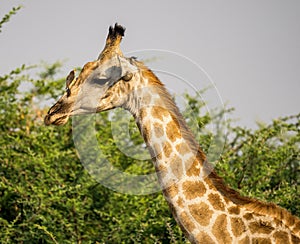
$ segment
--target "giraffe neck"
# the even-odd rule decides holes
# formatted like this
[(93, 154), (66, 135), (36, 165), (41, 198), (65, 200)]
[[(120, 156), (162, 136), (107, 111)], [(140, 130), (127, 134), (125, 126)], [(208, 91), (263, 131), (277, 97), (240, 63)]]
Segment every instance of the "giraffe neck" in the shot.
[[(197, 212), (198, 204), (202, 203), (201, 209), (204, 211), (208, 210), (212, 212), (204, 202), (207, 198), (206, 193), (210, 186), (204, 180), (211, 171), (211, 169), (206, 161), (206, 157), (195, 140), (194, 137), (188, 128), (182, 116), (170, 95), (162, 84), (156, 80), (154, 84), (149, 80), (143, 82), (147, 84), (146, 88), (140, 88), (130, 100), (130, 105), (124, 107), (131, 111), (136, 120), (138, 126), (150, 152), (158, 177), (159, 182), (163, 191), (165, 197), (176, 220), (182, 229), (191, 240), (195, 239), (192, 232), (198, 228), (197, 219), (203, 218), (201, 221), (205, 224), (209, 222), (210, 214), (200, 217)], [(210, 191), (216, 191), (214, 188)]]
[(136, 88), (135, 92), (128, 99), (129, 103), (123, 107), (132, 113), (135, 119), (152, 157), (159, 181), (165, 197), (178, 224), (192, 243), (229, 243), (238, 242), (245, 243), (271, 240), (275, 241), (279, 240), (288, 243), (293, 243), (293, 239), (299, 242), (300, 220), (289, 213), (273, 204), (262, 203), (256, 200), (241, 196), (235, 191), (227, 187), (219, 176), (213, 170), (207, 162), (206, 158), (187, 126), (183, 118), (168, 92), (151, 71), (148, 70), (141, 75), (143, 87)]

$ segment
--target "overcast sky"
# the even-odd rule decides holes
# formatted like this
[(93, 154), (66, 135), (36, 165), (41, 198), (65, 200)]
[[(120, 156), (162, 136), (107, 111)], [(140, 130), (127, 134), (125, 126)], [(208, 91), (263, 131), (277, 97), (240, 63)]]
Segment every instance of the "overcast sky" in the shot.
[[(122, 48), (125, 53), (146, 49), (158, 49), (176, 53), (194, 61), (202, 70), (206, 72), (216, 87), (223, 101), (236, 108), (233, 117), (239, 118), (239, 125), (253, 126), (256, 120), (269, 122), (274, 118), (299, 113), (300, 95), (300, 0), (279, 1), (275, 0), (264, 0), (240, 1), (236, 0), (218, 1), (213, 0), (201, 1), (139, 1), (135, 0), (121, 1), (112, 1), (88, 0), (84, 1), (66, 0), (32, 0), (28, 1), (4, 0), (0, 4), (0, 16), (4, 16), (12, 7), (21, 4), (25, 7), (8, 23), (4, 25), (0, 34), (0, 74), (7, 73), (12, 69), (23, 64), (36, 64), (43, 60), (50, 63), (59, 60), (66, 60), (62, 75), (67, 75), (68, 71), (95, 59), (103, 47), (107, 32), (108, 26), (118, 22), (126, 27), (125, 37), (122, 44)], [(178, 70), (187, 68), (175, 63)], [(198, 81), (201, 86), (201, 76)]]

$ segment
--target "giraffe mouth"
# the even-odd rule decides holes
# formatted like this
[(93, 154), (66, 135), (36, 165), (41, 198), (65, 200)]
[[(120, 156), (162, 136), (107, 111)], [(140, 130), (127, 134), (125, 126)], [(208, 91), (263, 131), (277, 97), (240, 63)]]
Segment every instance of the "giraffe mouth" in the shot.
[(51, 114), (49, 114), (45, 116), (44, 120), (44, 124), (47, 126), (52, 125), (56, 125), (58, 126), (66, 124), (69, 118), (69, 116), (67, 115), (59, 116), (61, 117), (55, 116), (51, 116)]
[(92, 114), (97, 112), (97, 109), (93, 107), (83, 106), (80, 107), (71, 111), (70, 116), (71, 117), (77, 115), (79, 115)]
[(53, 125), (59, 126), (62, 125), (66, 124), (69, 118), (73, 116), (80, 115), (92, 114), (97, 112), (97, 110), (93, 108), (89, 107), (81, 107), (81, 108), (74, 110), (71, 111), (70, 114), (66, 115), (51, 113), (46, 115), (44, 119), (44, 123), (46, 126)]

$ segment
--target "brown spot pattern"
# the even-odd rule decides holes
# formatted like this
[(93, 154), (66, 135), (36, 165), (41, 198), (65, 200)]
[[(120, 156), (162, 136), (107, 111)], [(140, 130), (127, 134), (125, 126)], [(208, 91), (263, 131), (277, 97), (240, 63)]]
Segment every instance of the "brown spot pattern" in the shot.
[(184, 155), (192, 151), (190, 149), (188, 145), (189, 144), (183, 143), (179, 144), (176, 146), (176, 148), (177, 152), (181, 155)]
[(197, 161), (195, 157), (191, 157), (191, 158), (187, 160), (185, 164), (186, 168), (186, 175), (189, 176), (199, 176), (200, 174), (200, 167), (197, 168), (198, 165), (199, 167), (199, 162)]
[(299, 244), (300, 242), (300, 238), (294, 235), (292, 235), (292, 243), (294, 243), (297, 244), (295, 243)]
[(238, 244), (250, 244), (250, 240), (248, 236), (246, 236), (246, 237), (239, 241)]
[(159, 164), (157, 167), (157, 171), (162, 172), (167, 172), (167, 170), (168, 172), (167, 167), (163, 166), (165, 165)]
[(142, 119), (147, 117), (147, 109), (142, 108), (140, 109), (139, 120), (142, 121)]
[(164, 135), (164, 131), (162, 127), (159, 123), (155, 123), (153, 124), (155, 136), (158, 138), (162, 137)]
[(171, 153), (172, 153), (172, 147), (170, 143), (169, 142), (165, 142), (163, 146), (163, 149), (165, 157), (169, 158)]
[(288, 234), (282, 231), (279, 231), (277, 232), (273, 235), (276, 241), (276, 243), (280, 244), (285, 243), (289, 243), (289, 238)]
[[(215, 190), (216, 188), (214, 184), (210, 178), (205, 176), (203, 177), (205, 177), (204, 181), (208, 186), (209, 188)], [(228, 199), (224, 197), (225, 202), (226, 200)]]
[(156, 118), (162, 121), (165, 116), (166, 118), (169, 114), (166, 109), (164, 109), (158, 106), (153, 106), (151, 112), (152, 117)]
[(211, 238), (210, 236), (205, 233), (205, 232), (202, 231), (197, 235), (196, 240), (199, 242), (197, 243), (209, 244), (213, 244), (215, 243)]
[(170, 163), (170, 165), (172, 172), (178, 179), (181, 178), (183, 171), (183, 166), (182, 159), (177, 156), (175, 156)]
[(169, 139), (173, 142), (175, 142), (177, 138), (181, 138), (181, 134), (178, 126), (174, 121), (171, 121), (167, 124), (166, 129), (166, 134)]
[(228, 207), (228, 212), (231, 214), (235, 214), (236, 215), (240, 214), (240, 210), (238, 206), (234, 206), (229, 208)]
[(193, 199), (197, 197), (201, 197), (205, 194), (206, 190), (205, 185), (200, 181), (187, 181), (182, 184), (182, 186), (183, 192), (187, 200)]
[(183, 227), (190, 232), (194, 230), (195, 229), (195, 225), (194, 224), (191, 220), (189, 216), (184, 212), (183, 211), (180, 215), (180, 221)]
[[(266, 238), (253, 238), (252, 241), (253, 244), (271, 244), (271, 240), (270, 240)], [(282, 242), (281, 244), (283, 244)]]
[(217, 194), (209, 194), (208, 197), (209, 202), (210, 202), (214, 209), (223, 211), (225, 210), (225, 206), (221, 199), (221, 197)]
[(214, 235), (217, 239), (219, 243), (232, 243), (232, 240), (229, 233), (227, 229), (227, 219), (225, 214), (221, 214), (223, 215), (218, 216), (213, 226), (213, 227), (212, 231)]
[(162, 179), (165, 178), (168, 173), (168, 171), (166, 167), (160, 164), (157, 166), (156, 165), (156, 169), (158, 177), (158, 178)]
[(166, 188), (165, 189), (164, 191), (166, 196), (173, 198), (174, 196), (178, 195), (178, 185), (176, 184), (172, 184), (172, 185)]
[(161, 150), (162, 152), (160, 144), (156, 143), (154, 143), (152, 147), (152, 154), (154, 154), (150, 156), (155, 157), (158, 159), (161, 159), (162, 157)]
[(177, 201), (177, 203), (178, 207), (183, 208), (184, 206), (184, 199), (180, 197), (179, 197)]
[(157, 160), (161, 160), (162, 158), (162, 153), (158, 153), (160, 154), (155, 155), (155, 157)]
[(275, 229), (269, 224), (268, 224), (260, 222), (259, 223), (257, 222), (253, 222), (249, 224), (249, 228), (252, 234), (253, 233), (265, 234), (269, 234)]
[(209, 209), (209, 207), (206, 203), (202, 202), (201, 203), (189, 205), (189, 209), (191, 214), (196, 221), (202, 226), (207, 226), (210, 222), (211, 216), (212, 218), (213, 211)]
[(150, 125), (148, 123), (144, 123), (144, 126), (142, 128), (142, 135), (146, 141), (147, 142), (151, 141), (150, 140), (150, 130), (151, 132), (150, 127)]
[(298, 221), (295, 225), (293, 229), (293, 230), (295, 233), (299, 233), (300, 235), (300, 221)]
[(244, 223), (242, 219), (241, 218), (237, 218), (235, 217), (230, 219), (231, 223), (231, 229), (234, 235), (234, 236), (238, 237), (243, 234), (246, 230), (245, 224)]
[(249, 220), (253, 219), (253, 215), (250, 213), (246, 213), (243, 217), (247, 220)]

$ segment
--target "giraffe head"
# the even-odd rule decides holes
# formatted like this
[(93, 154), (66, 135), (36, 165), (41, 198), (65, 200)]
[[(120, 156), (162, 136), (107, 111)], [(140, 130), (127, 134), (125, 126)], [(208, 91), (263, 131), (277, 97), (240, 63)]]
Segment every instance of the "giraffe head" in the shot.
[(105, 47), (96, 61), (87, 62), (76, 79), (75, 72), (72, 70), (66, 79), (66, 90), (62, 97), (50, 108), (44, 120), (45, 124), (63, 125), (68, 121), (69, 117), (75, 115), (99, 112), (111, 109), (117, 107), (126, 107), (126, 103), (130, 94), (135, 87), (134, 83), (138, 78), (138, 67), (134, 58), (128, 58), (124, 57), (120, 49), (120, 43), (124, 35), (125, 29), (116, 23), (114, 27), (110, 27)]

